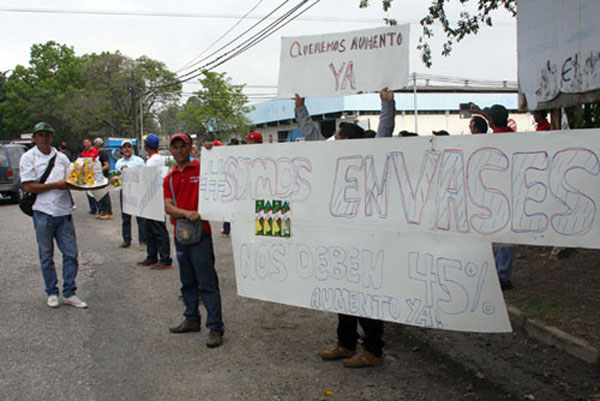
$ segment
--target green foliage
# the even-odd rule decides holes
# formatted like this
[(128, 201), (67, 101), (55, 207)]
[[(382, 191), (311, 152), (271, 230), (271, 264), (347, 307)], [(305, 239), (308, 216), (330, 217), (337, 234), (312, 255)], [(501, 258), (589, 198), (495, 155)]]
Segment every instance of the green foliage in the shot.
[[(447, 39), (443, 46), (441, 54), (444, 56), (450, 55), (454, 43), (459, 42), (467, 36), (473, 34), (477, 34), (482, 25), (492, 26), (492, 18), (490, 13), (500, 8), (504, 8), (514, 17), (516, 17), (517, 9), (517, 0), (473, 0), (477, 2), (477, 7), (478, 11), (473, 15), (465, 10), (461, 12), (458, 20), (455, 24), (451, 24), (446, 13), (446, 5), (452, 0), (431, 0), (427, 15), (420, 20), (420, 24), (422, 28), (422, 34), (419, 39), (417, 49), (421, 51), (421, 57), (423, 62), (427, 67), (431, 67), (432, 63), (431, 49), (429, 43), (429, 39), (434, 35), (433, 24), (440, 23)], [(381, 0), (383, 10), (388, 11), (393, 0)], [(360, 0), (359, 8), (369, 7), (369, 0)], [(396, 25), (397, 21), (393, 19), (384, 18), (385, 23), (391, 25)], [(459, 3), (463, 5), (470, 2), (472, 0), (458, 0)]]
[(595, 128), (600, 127), (600, 104), (596, 103), (584, 104), (566, 108), (565, 109), (570, 128), (572, 129)]
[(211, 135), (221, 137), (234, 131), (246, 131), (252, 122), (244, 115), (252, 109), (246, 106), (247, 98), (243, 93), (243, 85), (231, 85), (231, 79), (226, 77), (226, 73), (203, 71), (203, 76), (199, 81), (203, 88), (193, 94), (196, 94), (189, 99), (178, 116), (184, 123), (184, 128), (188, 133), (203, 136)]
[(77, 143), (84, 137), (130, 136), (139, 131), (140, 103), (143, 111), (144, 126), (147, 131), (157, 129), (156, 117), (162, 109), (176, 103), (180, 96), (181, 86), (174, 73), (170, 72), (163, 63), (144, 56), (135, 61), (117, 52), (86, 55), (78, 57), (72, 48), (52, 41), (32, 46), (29, 67), (17, 65), (8, 79), (0, 73), (0, 133), (4, 132), (5, 139), (16, 136), (20, 133), (29, 132), (33, 124), (42, 120), (50, 122), (56, 130), (56, 142), (63, 140), (70, 144)]

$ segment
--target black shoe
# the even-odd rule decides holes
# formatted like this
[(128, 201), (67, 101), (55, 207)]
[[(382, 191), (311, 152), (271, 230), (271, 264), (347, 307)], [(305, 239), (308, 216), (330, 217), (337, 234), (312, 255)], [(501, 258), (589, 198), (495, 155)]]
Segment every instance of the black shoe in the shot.
[(131, 244), (129, 243), (124, 242), (120, 244), (117, 246), (120, 248), (129, 248)]
[(143, 261), (137, 262), (137, 266), (145, 266), (145, 267), (154, 265), (154, 264), (158, 262), (155, 260), (144, 259)]
[(169, 262), (164, 262), (160, 261), (152, 265), (151, 269), (156, 270), (171, 269), (172, 267), (171, 263)]
[(185, 319), (182, 323), (177, 326), (169, 328), (169, 332), (173, 333), (200, 332), (200, 324), (199, 322), (195, 322)]
[(513, 289), (513, 285), (511, 281), (512, 280), (500, 280), (501, 290), (504, 291), (508, 291)]

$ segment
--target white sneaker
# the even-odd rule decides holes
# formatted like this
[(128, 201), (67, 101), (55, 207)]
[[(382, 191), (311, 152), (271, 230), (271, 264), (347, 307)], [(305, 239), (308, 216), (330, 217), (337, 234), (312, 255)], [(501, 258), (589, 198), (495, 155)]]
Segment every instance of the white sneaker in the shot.
[(57, 308), (60, 306), (60, 302), (59, 301), (58, 296), (54, 295), (50, 295), (52, 296), (49, 296), (47, 301), (47, 305), (52, 308)]
[(79, 299), (76, 295), (73, 295), (73, 296), (66, 298), (63, 299), (63, 304), (73, 306), (77, 308), (87, 308), (88, 305), (84, 302)]

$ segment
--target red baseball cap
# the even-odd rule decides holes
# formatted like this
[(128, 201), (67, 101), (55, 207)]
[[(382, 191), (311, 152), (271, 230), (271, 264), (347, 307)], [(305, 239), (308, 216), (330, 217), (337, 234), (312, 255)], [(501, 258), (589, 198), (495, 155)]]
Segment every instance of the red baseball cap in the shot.
[(175, 140), (180, 139), (185, 143), (187, 144), (191, 144), (191, 140), (189, 136), (187, 134), (179, 132), (175, 133), (170, 137), (169, 145), (170, 144), (172, 144)]
[(252, 131), (252, 132), (244, 137), (244, 139), (251, 140), (257, 143), (261, 143), (263, 142), (263, 138), (261, 133), (257, 131)]

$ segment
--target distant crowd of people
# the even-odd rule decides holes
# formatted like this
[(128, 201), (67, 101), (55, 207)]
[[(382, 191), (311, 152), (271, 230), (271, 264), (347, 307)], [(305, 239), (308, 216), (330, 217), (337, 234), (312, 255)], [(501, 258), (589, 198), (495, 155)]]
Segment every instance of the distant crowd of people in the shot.
[[(33, 219), (48, 306), (54, 308), (64, 304), (86, 309), (87, 304), (76, 296), (76, 281), (78, 269), (78, 254), (72, 211), (75, 207), (70, 191), (77, 189), (69, 186), (65, 180), (73, 156), (68, 152), (66, 143), (62, 142), (56, 150), (52, 145), (55, 135), (54, 129), (47, 122), (40, 122), (33, 127), (33, 147), (24, 154), (20, 162), (21, 179), (25, 191), (37, 195), (33, 208)], [(209, 330), (207, 347), (217, 347), (222, 345), (224, 330), (219, 282), (215, 266), (211, 226), (197, 212), (198, 206), (200, 165), (195, 156), (193, 140), (187, 133), (174, 133), (169, 140), (169, 150), (176, 164), (163, 181), (163, 189), (165, 210), (176, 232), (178, 226), (190, 222), (198, 234), (190, 244), (174, 237), (181, 287), (181, 297), (185, 305), (184, 318), (180, 324), (168, 329), (173, 333), (198, 332), (201, 326), (199, 303), (203, 303), (207, 311), (206, 326)], [(322, 360), (342, 360), (345, 367), (367, 367), (380, 365), (383, 353), (383, 321), (340, 314), (338, 319), (336, 348), (320, 352)], [(166, 223), (136, 216), (139, 247), (146, 250), (146, 257), (136, 264), (158, 270), (172, 269), (171, 245)], [(365, 130), (359, 124), (344, 122), (340, 123), (334, 135), (336, 139), (388, 138), (393, 136), (396, 112), (393, 92), (384, 87), (380, 92), (381, 112), (377, 131)], [(164, 166), (165, 162), (159, 153), (160, 138), (153, 133), (144, 138), (145, 161), (135, 154), (132, 140), (123, 140), (120, 146), (121, 156), (114, 165), (117, 174), (131, 167), (149, 167)], [(496, 105), (482, 109), (472, 104), (469, 129), (472, 134), (499, 133), (513, 132), (508, 125), (508, 111), (503, 105)], [(311, 118), (303, 97), (295, 94), (295, 117), (304, 140), (310, 141), (327, 139)], [(511, 269), (514, 256), (513, 245), (496, 244), (494, 248), (494, 256), (502, 289), (509, 290), (513, 287), (511, 280)], [(104, 175), (109, 180), (110, 158), (101, 138), (83, 140), (81, 156), (99, 161)], [(109, 191), (99, 201), (88, 191), (89, 212), (101, 221), (114, 219)], [(121, 248), (130, 248), (132, 244), (132, 216), (123, 212), (123, 197), (120, 191), (122, 241), (117, 245)], [(63, 269), (62, 303), (59, 297), (58, 279), (54, 262), (54, 241), (62, 253)], [(228, 145), (263, 144), (263, 134), (253, 131), (240, 140), (232, 138)], [(538, 130), (549, 130), (550, 126), (544, 112), (535, 112), (534, 117)], [(358, 324), (363, 328), (362, 352), (356, 352), (360, 337), (357, 331)], [(224, 222), (220, 234), (228, 238), (231, 226), (229, 222)], [(201, 144), (208, 148), (223, 145), (219, 140)], [(418, 136), (415, 132), (400, 131), (398, 137)], [(431, 132), (437, 136), (450, 135), (445, 129)], [(268, 135), (267, 143), (275, 143), (273, 135)], [(110, 179), (115, 184), (116, 176)]]

